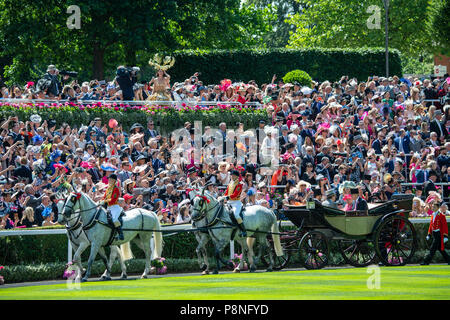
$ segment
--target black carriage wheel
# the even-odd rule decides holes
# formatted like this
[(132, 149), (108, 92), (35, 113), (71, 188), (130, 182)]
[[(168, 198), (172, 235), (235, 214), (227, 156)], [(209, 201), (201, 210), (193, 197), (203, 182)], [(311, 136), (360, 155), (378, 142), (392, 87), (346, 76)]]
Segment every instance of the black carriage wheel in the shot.
[(279, 228), (281, 245), (283, 249), (283, 256), (277, 256), (274, 247), (272, 237), (270, 234), (267, 238), (270, 246), (270, 251), (265, 253), (261, 255), (261, 261), (266, 268), (270, 265), (270, 258), (269, 254), (271, 254), (274, 259), (274, 263), (272, 267), (275, 271), (281, 270), (287, 266), (289, 262), (290, 258), (289, 251), (286, 247), (289, 245), (289, 240), (284, 237), (289, 236), (290, 232), (288, 231), (284, 231), (281, 226), (281, 222), (280, 220)]
[(375, 249), (378, 257), (385, 265), (392, 266), (399, 266), (406, 265), (414, 255), (417, 247), (417, 243), (416, 232), (411, 222), (406, 218), (400, 215), (396, 215), (388, 218), (380, 224), (375, 233), (374, 239)]
[(373, 241), (368, 240), (364, 239), (361, 240), (343, 239), (339, 241), (339, 249), (344, 260), (349, 264), (356, 267), (364, 267), (370, 265), (373, 261), (376, 255), (376, 252), (374, 246)]
[(324, 267), (328, 264), (329, 258), (329, 249), (328, 240), (324, 234), (318, 231), (310, 231), (305, 234), (302, 238), (300, 242), (299, 249), (299, 253), (300, 261), (306, 269), (320, 269)]
[[(275, 250), (274, 249), (271, 242), (271, 244), (270, 253), (274, 259), (273, 270), (277, 271), (281, 270), (287, 266), (289, 262), (290, 258), (290, 257), (289, 253), (285, 250), (283, 250), (283, 255), (281, 256), (276, 256)], [(261, 256), (261, 261), (267, 268), (270, 264), (270, 258), (269, 253), (267, 253)]]

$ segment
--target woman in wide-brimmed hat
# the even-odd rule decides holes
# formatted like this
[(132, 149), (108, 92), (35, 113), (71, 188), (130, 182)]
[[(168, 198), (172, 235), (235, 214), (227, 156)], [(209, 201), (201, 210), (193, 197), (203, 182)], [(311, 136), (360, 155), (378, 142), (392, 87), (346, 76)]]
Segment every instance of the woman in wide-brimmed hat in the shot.
[(219, 171), (217, 177), (218, 182), (222, 185), (228, 185), (229, 182), (231, 177), (229, 172), (228, 172), (230, 168), (230, 164), (224, 161), (218, 163), (218, 170)]

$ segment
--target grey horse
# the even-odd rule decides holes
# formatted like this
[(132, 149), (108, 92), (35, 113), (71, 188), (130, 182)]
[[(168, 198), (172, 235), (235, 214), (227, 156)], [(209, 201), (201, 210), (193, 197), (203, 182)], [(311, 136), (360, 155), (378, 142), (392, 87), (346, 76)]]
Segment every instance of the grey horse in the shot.
[[(83, 228), (87, 235), (91, 243), (91, 247), (87, 270), (81, 281), (83, 282), (87, 281), (91, 271), (91, 268), (97, 254), (101, 248), (107, 245), (113, 231), (108, 223), (106, 211), (103, 207), (98, 205), (93, 201), (84, 193), (72, 193), (67, 199), (64, 205), (63, 213), (66, 219), (70, 219), (78, 210), (84, 226)], [(121, 247), (131, 241), (135, 242), (145, 252), (145, 270), (140, 278), (147, 278), (151, 265), (151, 250), (153, 254), (153, 259), (161, 257), (162, 245), (161, 225), (155, 213), (147, 210), (137, 208), (127, 211), (123, 219), (123, 226), (124, 240), (114, 240), (108, 245), (121, 245)], [(154, 248), (151, 248), (151, 240), (153, 234), (154, 236)]]
[[(206, 227), (215, 247), (216, 267), (212, 273), (217, 274), (220, 268), (221, 255), (223, 250), (232, 238), (232, 234), (235, 233), (235, 239), (241, 246), (243, 250), (243, 258), (233, 272), (239, 272), (242, 268), (247, 255), (251, 273), (257, 270), (254, 262), (253, 239), (245, 238), (240, 237), (239, 233), (234, 231), (237, 227), (233, 223), (230, 217), (231, 209), (224, 205), (222, 200), (216, 199), (203, 188), (201, 192), (191, 191), (190, 195), (193, 205), (192, 221), (197, 222), (204, 221), (204, 227)], [(276, 216), (271, 210), (262, 206), (256, 205), (247, 207), (246, 206), (243, 220), (249, 237), (255, 237), (260, 245), (270, 251), (267, 236), (268, 233), (272, 233), (275, 251), (277, 256), (282, 256), (283, 252), (280, 241), (279, 233)], [(272, 271), (274, 260), (270, 254), (270, 264), (267, 271)]]
[[(90, 246), (90, 242), (86, 233), (83, 229), (83, 223), (81, 222), (81, 218), (79, 214), (75, 214), (71, 217), (67, 219), (63, 214), (59, 214), (58, 217), (58, 223), (65, 225), (69, 239), (71, 243), (73, 250), (75, 250), (73, 257), (73, 262), (77, 264), (78, 268), (75, 281), (80, 281), (82, 274), (86, 271), (81, 264), (81, 254)], [(99, 254), (106, 267), (104, 274), (99, 278), (102, 280), (111, 280), (110, 272), (113, 264), (118, 257), (122, 272), (120, 279), (127, 279), (126, 266), (123, 257), (118, 246), (111, 246), (109, 261), (107, 261), (107, 256), (102, 246), (99, 250)], [(64, 200), (59, 200), (57, 204), (58, 212), (62, 213), (64, 205)]]

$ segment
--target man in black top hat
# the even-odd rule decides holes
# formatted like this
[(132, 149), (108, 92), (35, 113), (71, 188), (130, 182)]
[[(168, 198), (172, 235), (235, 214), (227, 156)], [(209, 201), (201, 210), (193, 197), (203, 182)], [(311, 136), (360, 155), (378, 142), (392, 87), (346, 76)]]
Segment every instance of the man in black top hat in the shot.
[(437, 189), (435, 184), (437, 180), (437, 172), (433, 170), (431, 170), (428, 175), (428, 179), (424, 184), (424, 194), (425, 198), (428, 197), (429, 193), (429, 192), (433, 191), (437, 192)]
[(331, 189), (326, 191), (326, 196), (327, 198), (322, 204), (325, 206), (333, 208), (338, 209), (338, 205), (336, 201), (337, 196), (335, 190), (333, 189)]
[(362, 198), (359, 194), (359, 189), (357, 188), (352, 188), (351, 191), (351, 195), (354, 201), (353, 210), (362, 211), (367, 211), (368, 209), (368, 205), (366, 200)]
[(371, 179), (371, 175), (364, 174), (363, 176), (363, 180), (360, 183), (361, 188), (363, 189), (363, 193), (366, 199), (371, 199), (372, 196), (369, 184), (370, 184)]

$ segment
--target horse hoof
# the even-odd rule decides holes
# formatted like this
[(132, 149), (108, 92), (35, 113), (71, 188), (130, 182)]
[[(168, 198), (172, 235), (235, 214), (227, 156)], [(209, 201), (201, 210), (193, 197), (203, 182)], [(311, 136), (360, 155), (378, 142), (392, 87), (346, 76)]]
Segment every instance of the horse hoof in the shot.
[(202, 275), (209, 275), (210, 273), (210, 272), (206, 270), (202, 272)]
[(99, 279), (102, 281), (110, 281), (111, 279), (112, 278), (107, 276), (103, 276)]
[(257, 268), (256, 270), (256, 267), (251, 267), (249, 270), (249, 272), (254, 273), (252, 272), (256, 272)]
[(215, 271), (214, 269), (213, 274), (218, 274), (219, 273), (216, 269)]
[(141, 279), (147, 279), (147, 275), (143, 275), (142, 274)]
[(122, 275), (120, 278), (120, 280), (126, 280), (127, 279), (127, 275)]
[(88, 280), (88, 278), (83, 278), (82, 277), (81, 282), (87, 282)]
[(207, 270), (208, 266), (205, 264), (203, 264), (201, 268), (202, 272), (203, 271)]
[(267, 267), (266, 272), (271, 272), (274, 270), (272, 268), (268, 268)]
[(237, 268), (233, 270), (233, 273), (240, 273), (240, 269)]

